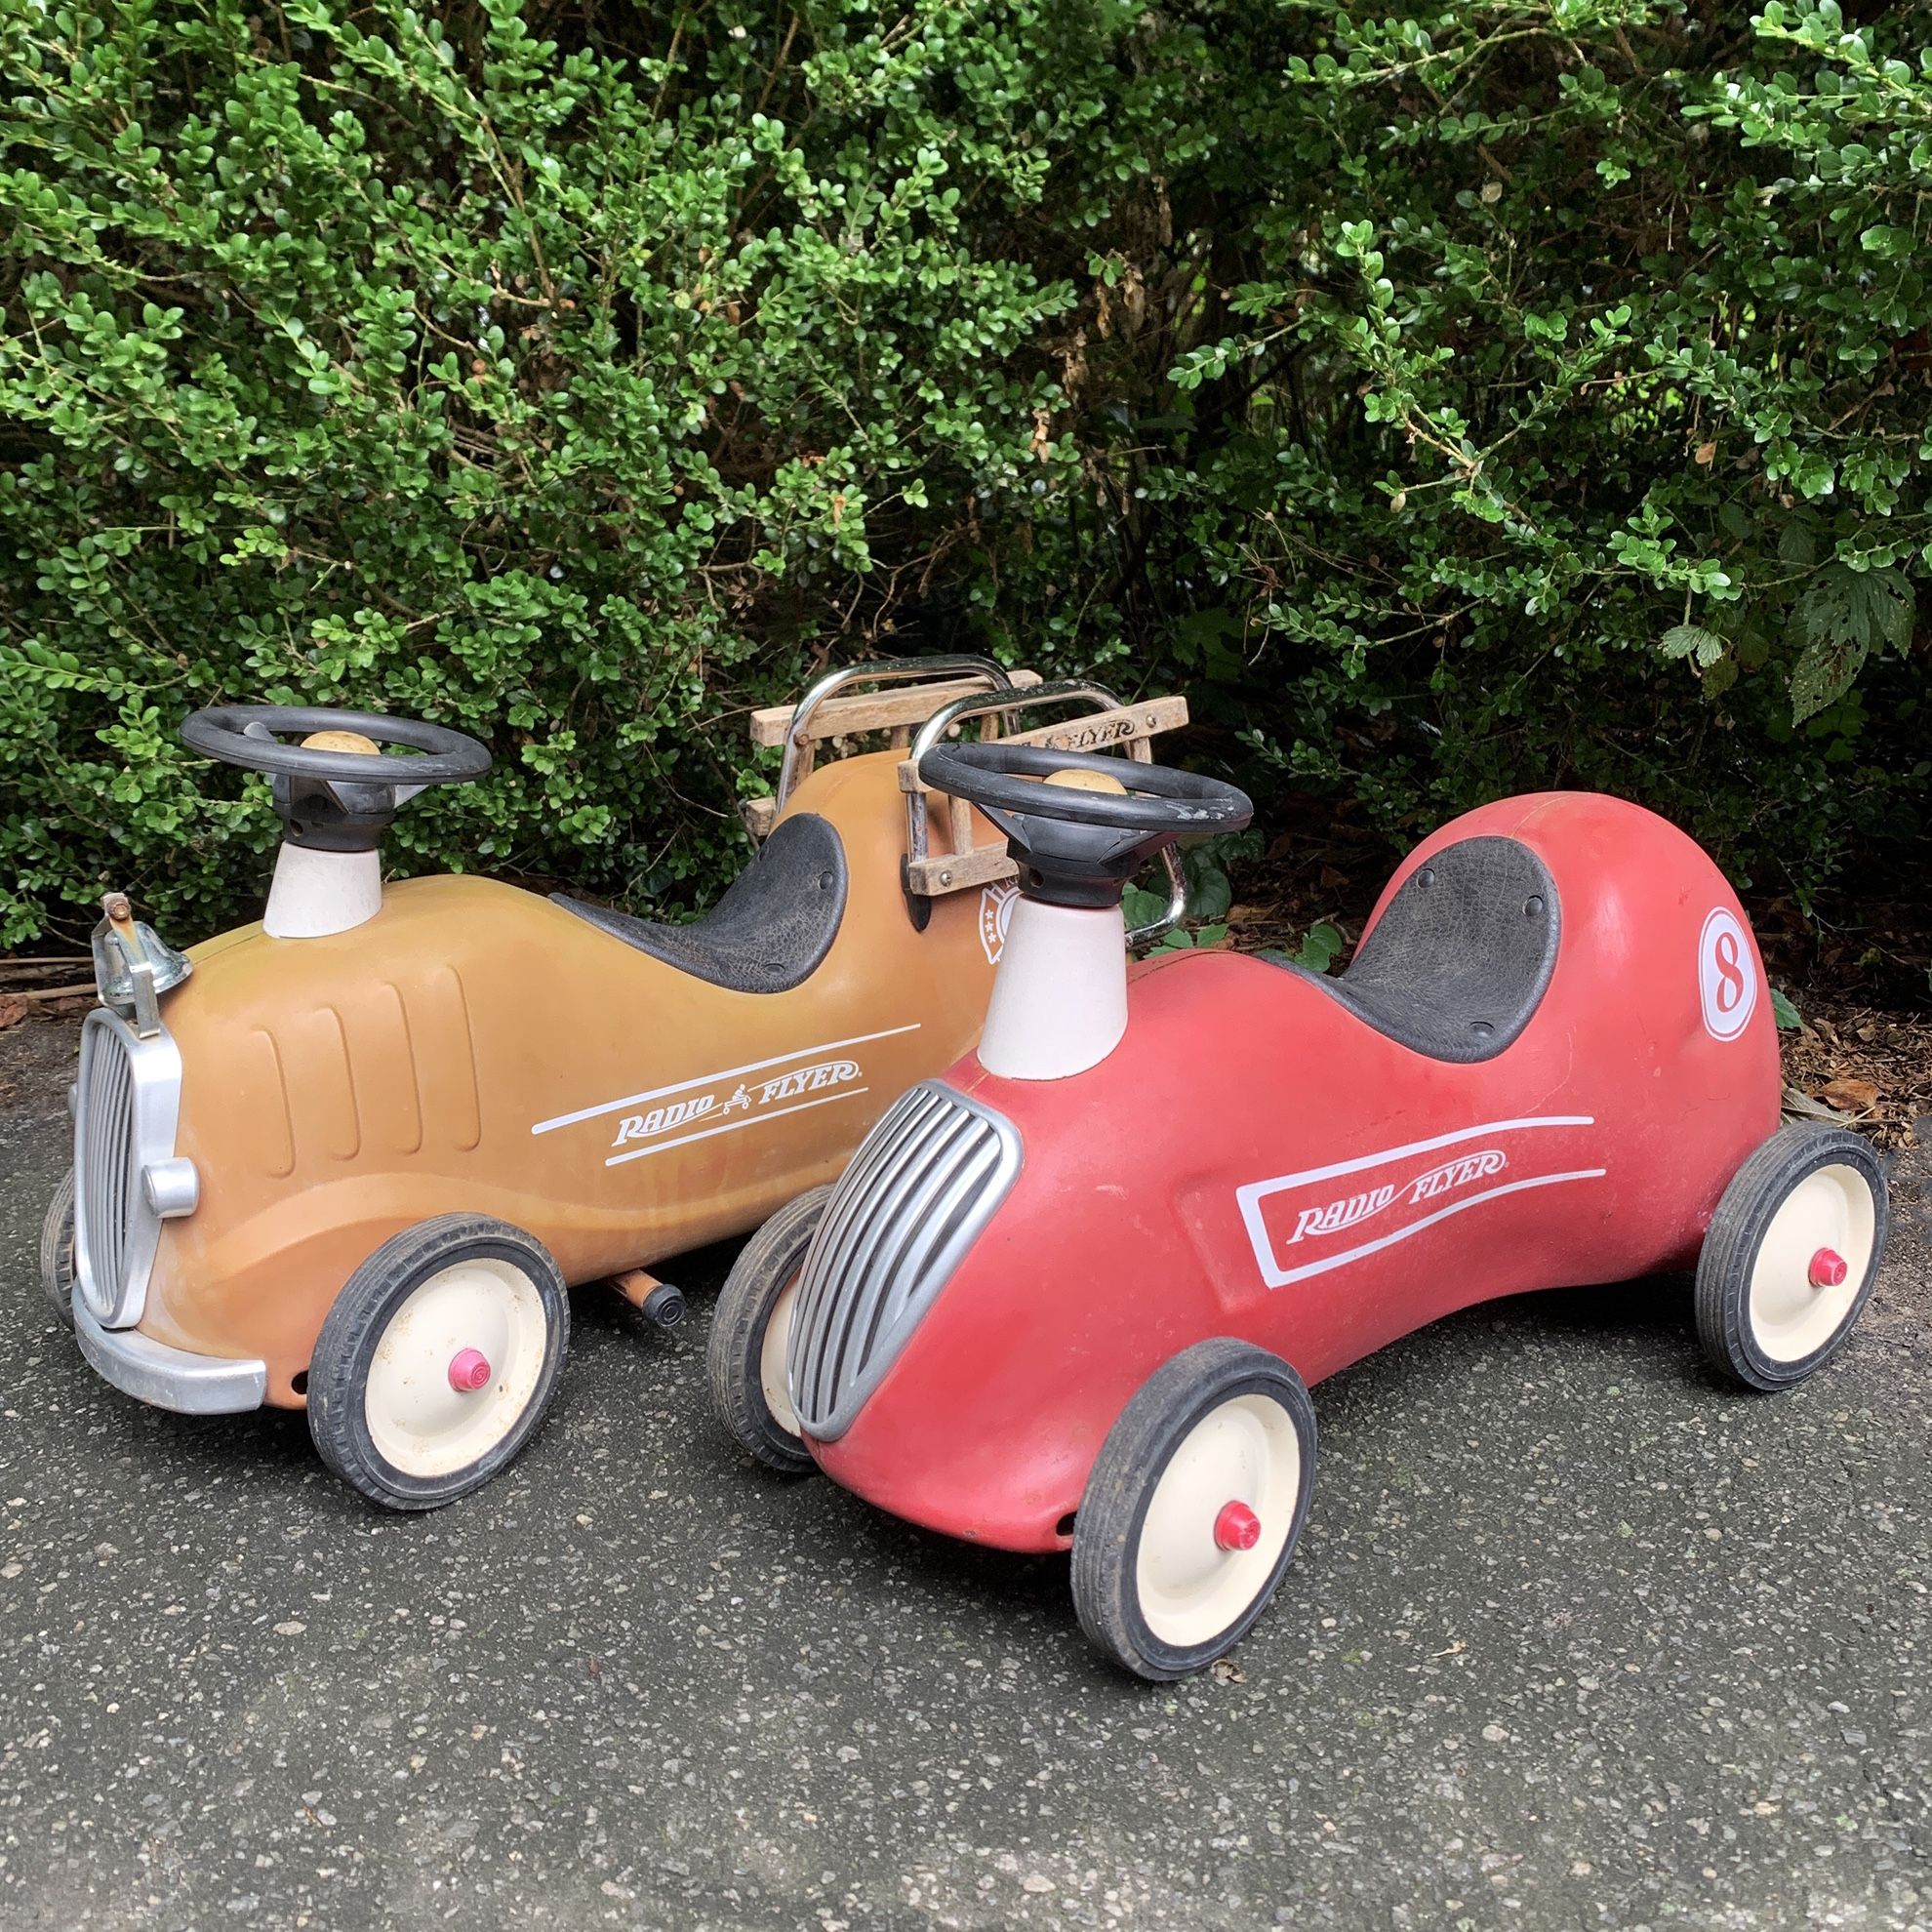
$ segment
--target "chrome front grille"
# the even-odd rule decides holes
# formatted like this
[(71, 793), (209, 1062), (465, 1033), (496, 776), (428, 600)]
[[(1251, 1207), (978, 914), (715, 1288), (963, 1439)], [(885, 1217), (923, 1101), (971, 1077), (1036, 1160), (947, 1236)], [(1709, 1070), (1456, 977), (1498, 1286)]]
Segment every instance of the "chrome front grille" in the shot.
[(82, 1032), (75, 1114), (75, 1268), (83, 1299), (96, 1319), (110, 1329), (139, 1321), (159, 1238), (161, 1217), (146, 1187), (147, 1170), (172, 1160), (181, 1091), (181, 1056), (165, 1030), (144, 1039), (115, 1014), (101, 1007), (90, 1015)]
[[(128, 1229), (139, 1205), (134, 1193), (139, 1185), (134, 1156), (134, 1080), (131, 1057), (116, 1033), (102, 1028), (92, 1033), (83, 1056), (76, 1149), (76, 1213), (90, 1258), (92, 1278), (105, 1292), (124, 1279)], [(106, 1315), (106, 1292), (89, 1294), (89, 1303), (98, 1316)]]
[(804, 1263), (787, 1354), (788, 1387), (793, 1405), (808, 1433), (827, 1442), (844, 1433), (1016, 1180), (1023, 1156), (1018, 1132), (1002, 1115), (935, 1081), (913, 1088), (890, 1108), (862, 1145), (831, 1197)]

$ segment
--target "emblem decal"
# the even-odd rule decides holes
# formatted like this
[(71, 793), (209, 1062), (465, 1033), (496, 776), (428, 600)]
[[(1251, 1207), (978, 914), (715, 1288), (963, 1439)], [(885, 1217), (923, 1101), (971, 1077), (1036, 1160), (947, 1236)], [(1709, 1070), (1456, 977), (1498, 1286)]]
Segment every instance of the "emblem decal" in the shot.
[(863, 1062), (837, 1052), (918, 1030), (918, 1022), (861, 1036), (817, 1044), (536, 1122), (529, 1131), (535, 1136), (595, 1120), (611, 1133), (610, 1115), (619, 1115), (604, 1165), (615, 1166), (678, 1146), (867, 1093)]
[[(1554, 1168), (1506, 1180), (1512, 1167), (1510, 1147), (1494, 1144), (1538, 1130), (1590, 1128), (1592, 1116), (1549, 1116), (1486, 1123), (1331, 1165), (1241, 1186), (1235, 1197), (1264, 1282), (1271, 1289), (1350, 1264), (1478, 1204), (1528, 1189), (1603, 1177), (1602, 1166)], [(1387, 1217), (1391, 1223), (1365, 1239), (1338, 1245), (1336, 1238), (1362, 1224)], [(1516, 1146), (1515, 1160), (1536, 1166), (1535, 1142)], [(1328, 1184), (1358, 1174), (1364, 1181), (1337, 1195)], [(1473, 1141), (1491, 1144), (1442, 1159), (1443, 1151)]]
[[(1397, 1198), (1397, 1184), (1386, 1183), (1376, 1188), (1302, 1210), (1289, 1243), (1301, 1242), (1305, 1237), (1331, 1235), (1380, 1213)], [(1490, 1148), (1442, 1164), (1402, 1185), (1401, 1191), (1405, 1203), (1414, 1204), (1453, 1190), (1501, 1171), (1509, 1163), (1502, 1149)]]
[(1712, 909), (1704, 922), (1699, 944), (1698, 970), (1703, 1023), (1708, 1033), (1722, 1043), (1741, 1035), (1757, 1003), (1758, 979), (1751, 941), (1734, 914), (1721, 907)]
[[(764, 1111), (776, 1102), (858, 1081), (863, 1073), (858, 1062), (841, 1058), (786, 1072), (748, 1087), (741, 1081), (728, 1099), (720, 1100), (717, 1090), (658, 1107), (645, 1113), (626, 1116), (620, 1123), (612, 1147), (620, 1147), (631, 1141), (646, 1140), (702, 1116), (721, 1116), (742, 1110)], [(798, 1110), (787, 1107), (779, 1108), (780, 1113)]]
[(979, 920), (980, 940), (989, 964), (997, 965), (1002, 955), (1008, 933), (1013, 906), (1019, 896), (1017, 885), (1009, 881), (988, 885), (983, 889)]

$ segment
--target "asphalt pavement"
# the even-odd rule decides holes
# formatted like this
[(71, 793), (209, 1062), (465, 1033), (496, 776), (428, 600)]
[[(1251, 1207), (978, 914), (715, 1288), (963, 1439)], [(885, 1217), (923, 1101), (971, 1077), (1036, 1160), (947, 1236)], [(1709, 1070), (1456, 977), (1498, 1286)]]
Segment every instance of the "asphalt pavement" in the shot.
[(73, 1027), (30, 1021), (0, 1043), (0, 1927), (594, 1926), (847, 1929), (1039, 1926), (1393, 1928), (1917, 1928), (1932, 1922), (1932, 1319), (1927, 1307), (1931, 1146), (1901, 1161), (1893, 1258), (1858, 1339), (1818, 1381), (1775, 1399), (1730, 1392), (1702, 1368), (1682, 1281), (1527, 1298), (1458, 1316), (1317, 1389), (1319, 1481), (1302, 1551), (1268, 1617), (1219, 1671), (1165, 1689), (1122, 1679), (1086, 1650), (1069, 1606), (1066, 1562), (971, 1551), (889, 1521), (824, 1482), (761, 1478), (718, 1435), (704, 1393), (703, 1346), (728, 1250), (684, 1267), (693, 1319), (660, 1337), (606, 1292), (584, 1293), (559, 1405), (532, 1450), (491, 1490), (427, 1518), (374, 1513), (320, 1469), (299, 1416), (190, 1421), (142, 1410), (95, 1380), (40, 1303), (34, 1254), (42, 1206), (63, 1166)]

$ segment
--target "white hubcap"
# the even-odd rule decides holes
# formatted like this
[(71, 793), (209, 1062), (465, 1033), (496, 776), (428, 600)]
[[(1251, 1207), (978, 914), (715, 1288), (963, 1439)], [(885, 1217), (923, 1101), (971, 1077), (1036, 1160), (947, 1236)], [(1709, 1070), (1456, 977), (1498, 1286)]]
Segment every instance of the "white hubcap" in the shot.
[[(547, 1337), (543, 1301), (532, 1279), (513, 1264), (492, 1258), (464, 1260), (433, 1274), (413, 1291), (392, 1316), (376, 1348), (365, 1384), (365, 1418), (375, 1447), (387, 1462), (407, 1474), (425, 1478), (446, 1475), (474, 1464), (509, 1434), (533, 1398), (543, 1365)], [(489, 1366), (489, 1379), (474, 1389), (453, 1387), (452, 1363), (471, 1350)]]
[(796, 1301), (799, 1276), (795, 1271), (775, 1301), (765, 1328), (760, 1354), (760, 1379), (763, 1395), (772, 1420), (785, 1432), (797, 1437), (801, 1433), (799, 1421), (789, 1396), (786, 1361), (788, 1343)]
[[(1210, 1640), (1230, 1628), (1266, 1589), (1294, 1522), (1303, 1477), (1300, 1442), (1292, 1419), (1280, 1404), (1261, 1394), (1245, 1394), (1220, 1405), (1197, 1424), (1178, 1446), (1159, 1478), (1142, 1525), (1136, 1563), (1136, 1585), (1141, 1614), (1153, 1636), (1165, 1643), (1187, 1649)], [(1259, 1520), (1260, 1535), (1250, 1549), (1224, 1549), (1216, 1540), (1216, 1524), (1229, 1502), (1245, 1505)]]
[[(1800, 1361), (1825, 1346), (1843, 1323), (1859, 1294), (1872, 1260), (1875, 1228), (1874, 1203), (1865, 1178), (1849, 1166), (1832, 1164), (1805, 1176), (1780, 1205), (1767, 1228), (1753, 1263), (1750, 1287), (1750, 1318), (1753, 1343), (1766, 1358), (1781, 1362)], [(1828, 1250), (1845, 1263), (1842, 1278), (1834, 1285), (1814, 1285), (1814, 1260)]]

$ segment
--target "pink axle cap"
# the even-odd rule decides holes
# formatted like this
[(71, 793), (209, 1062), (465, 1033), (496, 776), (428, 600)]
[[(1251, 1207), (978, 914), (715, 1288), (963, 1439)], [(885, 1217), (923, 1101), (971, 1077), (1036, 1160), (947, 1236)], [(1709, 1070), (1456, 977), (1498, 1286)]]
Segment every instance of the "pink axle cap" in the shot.
[(452, 1389), (460, 1392), (475, 1392), (485, 1388), (493, 1378), (491, 1364), (480, 1351), (472, 1348), (464, 1348), (450, 1360), (448, 1378)]

